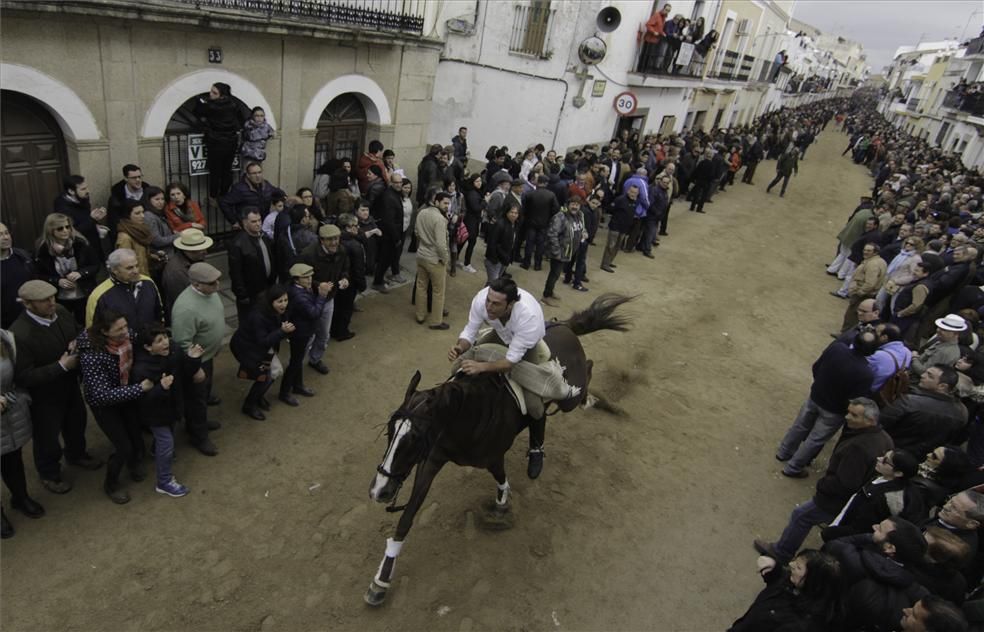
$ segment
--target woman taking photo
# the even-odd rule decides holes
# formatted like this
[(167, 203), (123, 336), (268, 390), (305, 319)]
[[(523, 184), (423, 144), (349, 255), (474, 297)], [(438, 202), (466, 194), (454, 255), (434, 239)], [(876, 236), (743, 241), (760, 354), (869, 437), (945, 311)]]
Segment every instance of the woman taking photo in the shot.
[(188, 188), (181, 182), (173, 182), (167, 186), (168, 203), (164, 212), (165, 218), (174, 233), (179, 233), (189, 228), (194, 228), (204, 231), (206, 230), (206, 221), (198, 203), (191, 199)]
[(241, 324), (230, 341), (230, 349), (240, 365), (238, 376), (253, 382), (242, 405), (243, 414), (257, 420), (265, 420), (264, 410), (270, 410), (270, 403), (265, 396), (273, 382), (283, 374), (283, 367), (277, 355), (281, 341), (295, 331), (294, 325), (285, 319), (289, 301), (287, 288), (282, 285), (275, 285), (267, 290), (257, 307), (251, 310), (245, 322)]
[(101, 263), (87, 240), (75, 230), (71, 220), (66, 214), (54, 213), (47, 216), (44, 223), (43, 234), (37, 243), (35, 257), (35, 267), (39, 277), (59, 289), (55, 300), (73, 313), (78, 324), (84, 324), (84, 317), (86, 300), (96, 284), (96, 276)]
[(133, 365), (135, 333), (129, 328), (125, 317), (109, 309), (96, 313), (92, 326), (80, 334), (77, 340), (84, 396), (99, 426), (113, 445), (115, 451), (108, 460), (104, 491), (115, 504), (129, 503), (130, 496), (120, 485), (119, 478), (124, 466), (128, 467), (131, 479), (136, 482), (143, 481), (146, 475), (142, 463), (145, 450), (139, 420), (137, 400), (155, 385), (147, 379), (135, 384), (130, 381), (130, 373)]
[(195, 114), (201, 121), (204, 129), (207, 154), (207, 165), (209, 172), (209, 194), (213, 204), (217, 206), (217, 198), (226, 193), (233, 183), (232, 166), (239, 145), (239, 133), (244, 127), (246, 120), (245, 114), (237, 101), (232, 98), (230, 85), (216, 81), (207, 93), (201, 96), (195, 107)]

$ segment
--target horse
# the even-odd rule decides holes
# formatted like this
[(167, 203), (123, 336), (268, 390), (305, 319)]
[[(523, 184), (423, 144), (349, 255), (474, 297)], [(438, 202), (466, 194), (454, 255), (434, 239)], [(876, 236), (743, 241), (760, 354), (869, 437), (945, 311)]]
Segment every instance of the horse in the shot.
[[(447, 462), (489, 470), (497, 484), (494, 507), (497, 513), (504, 514), (509, 510), (510, 488), (505, 469), (504, 459), (516, 436), (533, 421), (521, 412), (503, 375), (486, 373), (472, 376), (460, 372), (435, 388), (417, 391), (422, 376), (417, 370), (409, 383), (402, 403), (389, 419), (387, 426), (388, 445), (370, 486), (370, 498), (380, 503), (395, 503), (398, 492), (416, 466), (416, 473), (410, 498), (404, 507), (387, 507), (387, 511), (404, 510), (393, 537), (387, 539), (384, 557), (364, 597), (367, 604), (377, 607), (384, 602), (393, 577), (396, 559), (436, 476)], [(548, 323), (544, 339), (553, 357), (564, 366), (567, 383), (581, 388), (576, 396), (553, 404), (558, 411), (569, 412), (586, 401), (593, 367), (577, 337), (601, 330), (626, 331), (629, 319), (616, 313), (617, 308), (634, 297), (606, 294), (596, 299), (587, 309), (575, 313), (565, 321)]]

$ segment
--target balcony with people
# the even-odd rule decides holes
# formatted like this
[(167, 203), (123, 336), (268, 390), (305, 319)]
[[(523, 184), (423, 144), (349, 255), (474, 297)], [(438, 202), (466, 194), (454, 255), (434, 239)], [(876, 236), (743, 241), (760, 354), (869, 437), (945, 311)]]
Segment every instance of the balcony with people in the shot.
[(954, 89), (948, 92), (943, 101), (942, 106), (949, 109), (967, 113), (973, 116), (980, 117), (984, 117), (984, 82), (978, 82), (968, 83), (962, 80)]

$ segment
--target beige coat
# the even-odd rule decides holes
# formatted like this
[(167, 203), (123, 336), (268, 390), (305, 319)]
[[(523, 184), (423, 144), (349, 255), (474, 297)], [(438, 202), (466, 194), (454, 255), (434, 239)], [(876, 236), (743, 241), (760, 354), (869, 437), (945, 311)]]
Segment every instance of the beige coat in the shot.
[(448, 225), (447, 219), (441, 211), (434, 206), (426, 205), (419, 210), (414, 228), (418, 241), (417, 258), (432, 264), (447, 264), (450, 260)]
[(887, 263), (876, 254), (859, 264), (852, 277), (848, 291), (848, 297), (874, 297), (886, 279), (887, 273)]

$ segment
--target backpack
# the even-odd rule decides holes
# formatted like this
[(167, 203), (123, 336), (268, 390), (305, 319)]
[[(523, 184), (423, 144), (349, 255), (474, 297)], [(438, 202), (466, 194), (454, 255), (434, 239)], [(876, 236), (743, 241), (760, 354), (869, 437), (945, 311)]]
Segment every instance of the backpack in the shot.
[(895, 356), (889, 353), (892, 358), (895, 365), (895, 373), (886, 381), (877, 394), (878, 401), (882, 407), (889, 405), (898, 399), (905, 396), (909, 389), (910, 383), (909, 373), (907, 367), (901, 366)]

